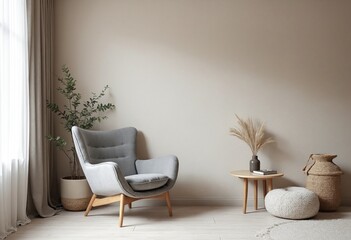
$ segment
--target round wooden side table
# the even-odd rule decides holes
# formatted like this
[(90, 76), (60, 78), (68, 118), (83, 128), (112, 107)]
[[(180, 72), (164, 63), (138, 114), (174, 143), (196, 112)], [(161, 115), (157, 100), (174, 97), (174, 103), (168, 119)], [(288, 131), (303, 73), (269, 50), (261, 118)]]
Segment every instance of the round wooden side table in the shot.
[(263, 192), (264, 198), (268, 191), (269, 191), (273, 189), (273, 178), (281, 177), (285, 174), (281, 173), (280, 173), (265, 175), (254, 174), (248, 170), (236, 170), (230, 172), (231, 175), (237, 177), (241, 179), (243, 179), (244, 186), (244, 190), (243, 195), (244, 193), (243, 202), (243, 213), (246, 214), (247, 205), (248, 185), (248, 181), (249, 179), (254, 181), (254, 206), (256, 211), (258, 208), (258, 202), (257, 198), (258, 190), (258, 180), (262, 180), (263, 190)]

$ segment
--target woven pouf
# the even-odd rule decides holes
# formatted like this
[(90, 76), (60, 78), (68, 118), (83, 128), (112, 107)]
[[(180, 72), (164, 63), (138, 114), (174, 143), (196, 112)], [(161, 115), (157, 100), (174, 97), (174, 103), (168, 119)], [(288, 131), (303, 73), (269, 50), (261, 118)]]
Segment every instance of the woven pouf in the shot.
[(269, 192), (268, 193), (265, 198), (265, 206), (267, 211), (271, 214), (277, 217), (285, 218), (290, 219), (303, 219), (310, 218), (314, 216), (318, 213), (320, 205), (318, 197), (315, 193), (305, 188), (301, 187), (287, 187), (289, 188), (276, 189)]

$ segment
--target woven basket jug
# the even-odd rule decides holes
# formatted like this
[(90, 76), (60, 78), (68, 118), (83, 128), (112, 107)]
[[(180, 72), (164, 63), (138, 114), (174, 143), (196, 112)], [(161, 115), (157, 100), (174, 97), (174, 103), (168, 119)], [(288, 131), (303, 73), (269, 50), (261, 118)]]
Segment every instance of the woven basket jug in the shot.
[(320, 203), (320, 211), (335, 211), (340, 206), (341, 200), (341, 175), (343, 174), (339, 167), (332, 161), (338, 155), (322, 154), (311, 154), (308, 160), (306, 165), (303, 170), (307, 175), (306, 188), (314, 192), (318, 195)]

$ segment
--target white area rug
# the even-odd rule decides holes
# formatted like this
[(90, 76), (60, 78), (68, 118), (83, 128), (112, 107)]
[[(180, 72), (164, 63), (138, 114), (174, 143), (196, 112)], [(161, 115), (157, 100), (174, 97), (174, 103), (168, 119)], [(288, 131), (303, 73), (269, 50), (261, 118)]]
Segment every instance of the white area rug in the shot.
[(300, 239), (307, 240), (351, 240), (351, 219), (334, 219), (332, 220), (308, 220), (290, 221), (277, 224), (272, 226), (260, 233), (255, 236), (259, 238), (267, 240), (296, 240)]

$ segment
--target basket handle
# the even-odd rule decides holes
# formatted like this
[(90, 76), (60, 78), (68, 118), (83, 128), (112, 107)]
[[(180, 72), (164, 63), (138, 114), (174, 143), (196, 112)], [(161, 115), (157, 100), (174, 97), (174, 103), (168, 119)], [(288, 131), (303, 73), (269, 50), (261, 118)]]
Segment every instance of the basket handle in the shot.
[[(304, 172), (308, 175), (309, 170), (314, 166), (315, 162), (315, 159), (314, 161), (312, 157), (313, 155), (314, 154), (310, 154), (310, 156), (307, 161), (305, 167), (303, 169)], [(310, 160), (313, 160), (313, 163), (309, 165), (308, 164)]]

